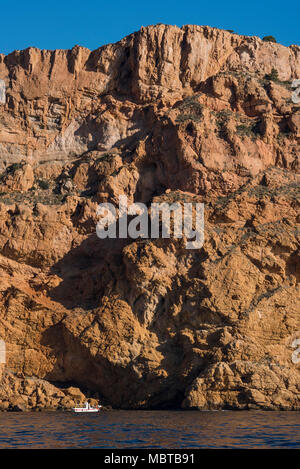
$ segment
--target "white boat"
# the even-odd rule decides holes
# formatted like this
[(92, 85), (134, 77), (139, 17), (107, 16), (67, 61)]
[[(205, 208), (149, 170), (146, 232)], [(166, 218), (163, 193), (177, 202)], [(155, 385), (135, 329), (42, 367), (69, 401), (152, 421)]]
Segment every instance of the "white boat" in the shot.
[(101, 405), (96, 406), (96, 407), (91, 406), (88, 402), (86, 402), (84, 407), (76, 407), (72, 408), (72, 411), (76, 413), (89, 412), (99, 412), (102, 407)]

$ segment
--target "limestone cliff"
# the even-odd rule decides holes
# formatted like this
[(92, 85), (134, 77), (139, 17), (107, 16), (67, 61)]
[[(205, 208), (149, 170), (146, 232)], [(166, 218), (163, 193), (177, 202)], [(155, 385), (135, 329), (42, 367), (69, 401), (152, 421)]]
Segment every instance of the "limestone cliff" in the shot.
[[(292, 100), (292, 81), (300, 77), (300, 46), (288, 47), (207, 27), (158, 25), (147, 27), (119, 41), (92, 52), (76, 45), (72, 50), (45, 51), (31, 48), (0, 57), (0, 337), (6, 344), (6, 364), (0, 364), (0, 408), (67, 408), (89, 396), (119, 408), (162, 408), (177, 407), (206, 409), (237, 408), (300, 409), (300, 363), (292, 358), (296, 339), (300, 339), (299, 180), (300, 106)], [(177, 201), (205, 202), (205, 241), (202, 249), (188, 251), (180, 239), (137, 239), (101, 240), (96, 236), (97, 206), (100, 202), (117, 202), (119, 194), (126, 194), (130, 202)]]

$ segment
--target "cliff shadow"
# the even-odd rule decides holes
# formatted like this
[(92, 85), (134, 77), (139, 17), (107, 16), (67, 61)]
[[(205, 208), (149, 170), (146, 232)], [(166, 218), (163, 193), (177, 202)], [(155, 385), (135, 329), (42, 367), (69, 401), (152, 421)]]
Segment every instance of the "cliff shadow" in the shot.
[(118, 278), (122, 275), (124, 268), (122, 258), (122, 252), (125, 246), (129, 243), (129, 239), (99, 239), (94, 232), (80, 244), (69, 251), (63, 258), (53, 265), (50, 271), (50, 275), (56, 275), (62, 279), (59, 285), (49, 291), (49, 295), (52, 300), (62, 304), (65, 308), (70, 309), (80, 307), (88, 310), (97, 307), (100, 299), (104, 294), (107, 289), (112, 289)]

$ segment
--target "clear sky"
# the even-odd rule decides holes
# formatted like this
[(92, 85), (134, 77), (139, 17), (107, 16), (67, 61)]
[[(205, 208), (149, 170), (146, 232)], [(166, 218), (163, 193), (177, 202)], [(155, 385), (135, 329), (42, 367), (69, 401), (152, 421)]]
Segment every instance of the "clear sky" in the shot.
[(0, 52), (7, 54), (16, 49), (23, 49), (30, 46), (46, 49), (66, 49), (71, 48), (76, 44), (95, 49), (102, 45), (120, 40), (121, 38), (150, 24), (163, 23), (176, 25), (191, 24), (207, 25), (225, 29), (231, 29), (240, 34), (260, 36), (271, 35), (276, 37), (277, 41), (285, 45), (296, 44), (300, 45), (300, 4), (299, 0), (292, 2), (273, 0), (253, 0), (249, 1), (237, 0), (187, 0), (179, 2), (175, 0), (130, 1), (110, 0), (103, 1), (89, 0), (51, 0), (28, 1), (10, 0), (0, 1)]

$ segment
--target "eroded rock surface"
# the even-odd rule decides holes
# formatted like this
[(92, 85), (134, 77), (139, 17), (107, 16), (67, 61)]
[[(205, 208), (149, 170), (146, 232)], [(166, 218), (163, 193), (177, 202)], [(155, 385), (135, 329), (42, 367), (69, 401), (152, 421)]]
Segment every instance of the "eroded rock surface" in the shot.
[[(208, 27), (158, 25), (144, 28), (120, 41), (92, 52), (76, 45), (71, 51), (48, 51), (31, 48), (0, 57), (0, 82), (6, 86), (0, 108), (0, 338), (6, 342), (6, 364), (1, 364), (0, 409), (65, 408), (84, 401), (87, 396), (119, 408), (160, 408), (177, 407), (206, 409), (235, 408), (300, 409), (300, 364), (292, 361), (294, 339), (300, 339), (299, 176), (300, 107), (291, 100), (293, 80), (300, 77), (300, 46), (286, 47)], [(183, 239), (137, 239), (101, 240), (95, 235), (97, 205), (101, 202), (117, 203), (119, 195), (126, 194), (130, 202), (205, 202), (205, 241), (202, 249), (186, 250)], [(271, 81), (272, 67), (278, 71), (278, 80)]]

